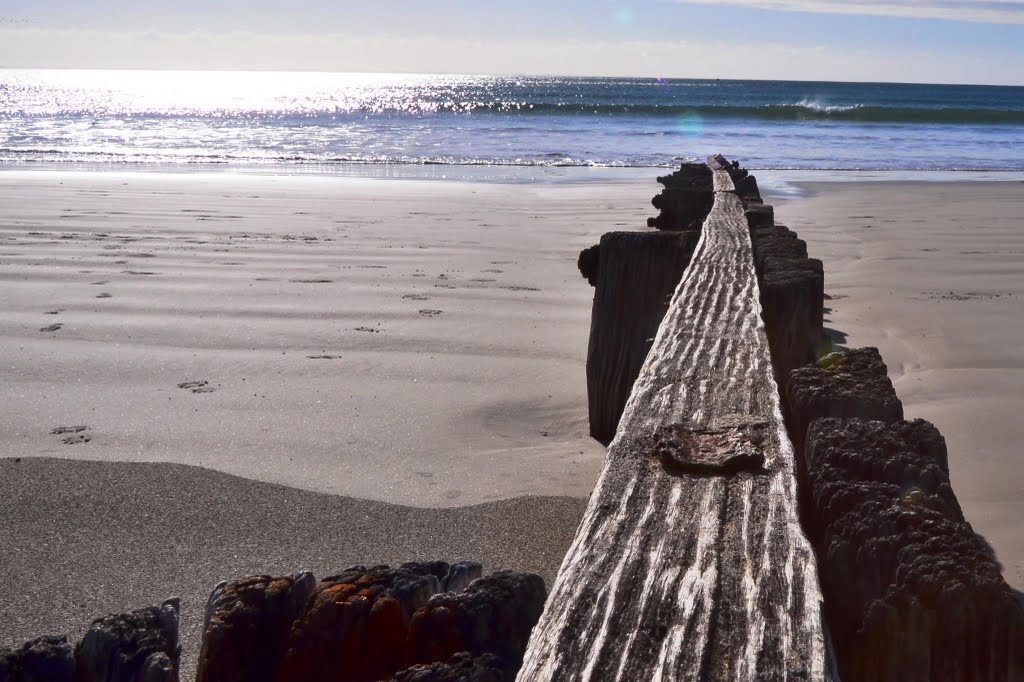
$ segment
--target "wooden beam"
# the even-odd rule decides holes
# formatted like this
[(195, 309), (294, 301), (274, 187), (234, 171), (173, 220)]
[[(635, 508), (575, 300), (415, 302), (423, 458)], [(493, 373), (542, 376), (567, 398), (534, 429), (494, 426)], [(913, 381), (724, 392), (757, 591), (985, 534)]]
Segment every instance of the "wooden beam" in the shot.
[(534, 630), (518, 680), (525, 682), (545, 680), (832, 680), (831, 649), (823, 620), (815, 557), (798, 521), (794, 452), (784, 428), (759, 301), (759, 291), (747, 221), (729, 174), (719, 167), (714, 170), (715, 199), (692, 260), (678, 286), (628, 402), (584, 518), (554, 584), (544, 614)]

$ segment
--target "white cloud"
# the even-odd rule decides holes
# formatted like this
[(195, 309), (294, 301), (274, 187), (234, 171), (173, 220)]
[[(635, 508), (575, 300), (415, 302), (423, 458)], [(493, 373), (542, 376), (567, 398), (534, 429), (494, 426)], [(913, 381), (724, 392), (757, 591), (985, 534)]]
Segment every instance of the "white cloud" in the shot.
[(940, 48), (930, 50), (894, 45), (879, 49), (848, 49), (821, 45), (803, 46), (773, 42), (737, 44), (723, 51), (719, 42), (638, 40), (626, 41), (455, 40), (433, 36), (314, 34), (271, 35), (248, 32), (139, 33), (80, 29), (0, 28), (0, 67), (29, 68), (235, 69), (426, 73), (538, 74), (671, 77), (1024, 84), (1020, 51), (999, 50), (951, 53)]
[(821, 0), (675, 0), (684, 4), (708, 4), (751, 7), (759, 9), (821, 13), (848, 14), (943, 19), (962, 21), (992, 23), (1024, 24), (1024, 0)]

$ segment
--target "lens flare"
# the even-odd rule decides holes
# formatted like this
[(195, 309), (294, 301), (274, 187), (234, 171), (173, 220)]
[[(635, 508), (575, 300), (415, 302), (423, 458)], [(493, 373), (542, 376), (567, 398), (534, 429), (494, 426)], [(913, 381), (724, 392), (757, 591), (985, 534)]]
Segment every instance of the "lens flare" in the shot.
[(702, 135), (704, 131), (704, 119), (695, 111), (690, 111), (684, 113), (676, 119), (676, 127), (679, 132), (685, 136), (690, 137), (696, 137)]

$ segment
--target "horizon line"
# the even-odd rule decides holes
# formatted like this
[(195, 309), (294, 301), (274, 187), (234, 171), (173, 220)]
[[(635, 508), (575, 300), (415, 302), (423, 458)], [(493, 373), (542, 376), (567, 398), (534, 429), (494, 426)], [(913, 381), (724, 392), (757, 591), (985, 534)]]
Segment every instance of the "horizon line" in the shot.
[(428, 72), (406, 71), (351, 71), (326, 69), (294, 68), (269, 69), (263, 68), (222, 68), (218, 67), (200, 68), (144, 67), (50, 67), (8, 66), (0, 64), (0, 71), (38, 71), (147, 72), (212, 73), (283, 73), (306, 74), (350, 74), (392, 76), (455, 76), (493, 78), (563, 78), (586, 79), (620, 79), (666, 81), (715, 81), (738, 82), (811, 83), (828, 83), (878, 85), (931, 85), (947, 87), (971, 87), (1024, 88), (1024, 84), (990, 83), (936, 82), (931, 81), (835, 80), (789, 78), (746, 78), (679, 76), (666, 77), (647, 75), (588, 75), (556, 73), (498, 72), (464, 72), (446, 71)]

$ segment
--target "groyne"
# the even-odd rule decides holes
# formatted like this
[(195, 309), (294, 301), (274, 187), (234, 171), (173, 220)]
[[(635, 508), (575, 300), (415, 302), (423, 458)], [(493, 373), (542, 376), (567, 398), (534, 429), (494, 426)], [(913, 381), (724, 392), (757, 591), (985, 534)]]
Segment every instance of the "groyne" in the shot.
[[(532, 636), (519, 680), (756, 679), (831, 679), (834, 675), (814, 553), (799, 524), (794, 455), (784, 423), (761, 306), (761, 295), (748, 214), (764, 215), (764, 209), (746, 209), (735, 183), (743, 173), (718, 159), (702, 169), (686, 166), (679, 173), (689, 179), (711, 173), (712, 201), (690, 261), (648, 351), (640, 345), (606, 358), (590, 356), (587, 363), (618, 364), (633, 354), (646, 356), (619, 421), (603, 470), (573, 544), (554, 583), (545, 612)], [(705, 185), (681, 195), (679, 178), (668, 176), (660, 203), (672, 212), (653, 221), (657, 227), (684, 231), (696, 224), (690, 217), (707, 206)], [(687, 196), (699, 204), (691, 213), (679, 207)], [(590, 393), (592, 404), (606, 396)], [(740, 183), (750, 193), (752, 180)]]
[[(907, 421), (876, 348), (831, 351), (823, 333), (824, 269), (794, 232), (775, 222), (774, 210), (761, 199), (754, 177), (718, 156), (707, 163), (714, 177), (714, 201), (700, 226), (700, 239), (653, 340), (632, 330), (609, 332), (607, 318), (661, 296), (661, 289), (639, 291), (621, 276), (584, 272), (596, 287), (588, 376), (621, 377), (614, 391), (591, 390), (589, 399), (595, 437), (616, 425), (607, 463), (539, 625), (533, 633), (520, 680), (734, 679), (955, 680), (1024, 680), (1024, 611), (1020, 596), (1006, 585), (993, 553), (965, 519), (950, 485), (945, 444), (936, 427), (922, 420)], [(659, 179), (666, 188), (652, 203), (662, 211), (649, 226), (689, 234), (708, 205), (700, 167), (686, 164), (678, 173)], [(655, 325), (649, 313), (640, 317), (647, 331)]]

